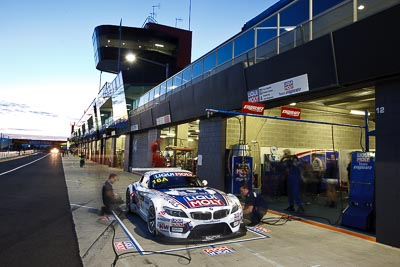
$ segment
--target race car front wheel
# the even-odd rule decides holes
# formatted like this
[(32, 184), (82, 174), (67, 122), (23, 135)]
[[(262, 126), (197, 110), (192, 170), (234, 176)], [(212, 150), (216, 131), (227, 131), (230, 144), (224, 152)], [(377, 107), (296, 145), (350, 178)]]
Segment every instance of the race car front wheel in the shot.
[(131, 205), (131, 198), (129, 189), (127, 189), (126, 192), (126, 200), (125, 204), (126, 203), (127, 210), (130, 214), (132, 212)]
[(156, 221), (156, 213), (155, 208), (153, 204), (154, 203), (151, 203), (148, 210), (147, 223), (149, 232), (154, 236), (157, 236)]

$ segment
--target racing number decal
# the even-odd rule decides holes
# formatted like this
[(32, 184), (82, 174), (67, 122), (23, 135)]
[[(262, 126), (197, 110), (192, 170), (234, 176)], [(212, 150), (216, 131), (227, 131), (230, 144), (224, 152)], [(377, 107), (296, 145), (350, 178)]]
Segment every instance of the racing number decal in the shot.
[(161, 183), (168, 182), (168, 178), (164, 177), (162, 178), (157, 178), (152, 181), (153, 186), (156, 184)]

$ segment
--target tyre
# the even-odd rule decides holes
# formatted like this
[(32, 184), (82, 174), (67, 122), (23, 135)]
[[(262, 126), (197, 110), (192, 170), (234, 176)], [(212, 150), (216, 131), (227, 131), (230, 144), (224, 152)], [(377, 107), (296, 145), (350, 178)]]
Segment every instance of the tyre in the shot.
[(151, 235), (153, 236), (157, 236), (158, 234), (156, 227), (156, 213), (155, 208), (153, 203), (151, 203), (148, 210), (147, 221), (148, 229)]
[(126, 192), (126, 203), (125, 201), (127, 210), (129, 213), (132, 213), (131, 203), (132, 203), (129, 189), (127, 189)]

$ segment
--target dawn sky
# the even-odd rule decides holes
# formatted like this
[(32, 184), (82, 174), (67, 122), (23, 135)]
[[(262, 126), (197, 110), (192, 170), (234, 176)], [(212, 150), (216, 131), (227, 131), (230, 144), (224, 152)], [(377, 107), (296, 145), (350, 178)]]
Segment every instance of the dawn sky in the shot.
[[(160, 0), (151, 1), (135, 0), (71, 0), (67, 1), (41, 0), (4, 1), (1, 5), (0, 28), (1, 42), (0, 57), (2, 61), (0, 65), (1, 88), (0, 101), (0, 133), (9, 136), (45, 136), (66, 138), (70, 136), (71, 124), (78, 121), (86, 109), (96, 97), (100, 87), (100, 71), (96, 70), (93, 56), (92, 35), (95, 27), (101, 25), (119, 25), (122, 18), (122, 26), (141, 27), (154, 10), (156, 21), (161, 24), (189, 30), (189, 12), (190, 14), (190, 29), (193, 33), (192, 62), (239, 32), (244, 23), (256, 16), (276, 2), (277, 0)], [(102, 73), (101, 83), (114, 80), (114, 76)]]

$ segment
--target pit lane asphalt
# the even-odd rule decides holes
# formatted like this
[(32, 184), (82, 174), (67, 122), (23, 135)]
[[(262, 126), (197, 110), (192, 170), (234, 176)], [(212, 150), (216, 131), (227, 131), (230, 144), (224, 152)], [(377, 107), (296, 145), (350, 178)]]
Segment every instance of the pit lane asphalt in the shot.
[(55, 154), (39, 153), (32, 155), (0, 161), (0, 182), (1, 186), (0, 203), (0, 267), (14, 267), (35, 266), (48, 267), (59, 266), (78, 267), (82, 266), (78, 243), (70, 207), (62, 164), (61, 157)]
[[(83, 264), (88, 267), (109, 266), (115, 261), (114, 247), (117, 254), (130, 253), (119, 257), (115, 266), (230, 266), (380, 266), (398, 266), (400, 261), (400, 249), (380, 244), (358, 235), (347, 234), (333, 228), (328, 228), (300, 221), (293, 217), (282, 225), (261, 224), (260, 228), (270, 238), (259, 238), (257, 233), (252, 230), (241, 239), (236, 239), (231, 242), (219, 242), (200, 245), (173, 245), (160, 243), (147, 234), (145, 223), (135, 215), (127, 215), (121, 214), (114, 222), (112, 217), (100, 217), (99, 212), (101, 205), (101, 188), (105, 180), (110, 173), (115, 173), (119, 176), (119, 180), (114, 186), (116, 191), (124, 198), (126, 188), (128, 184), (138, 180), (140, 176), (88, 161), (83, 168), (79, 168), (79, 157), (68, 156), (62, 158), (69, 197)], [(280, 218), (281, 214), (271, 211), (265, 217)], [(209, 252), (219, 250), (226, 253), (218, 255)]]

